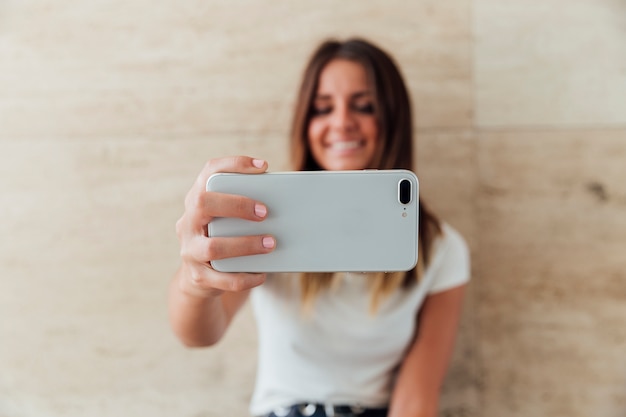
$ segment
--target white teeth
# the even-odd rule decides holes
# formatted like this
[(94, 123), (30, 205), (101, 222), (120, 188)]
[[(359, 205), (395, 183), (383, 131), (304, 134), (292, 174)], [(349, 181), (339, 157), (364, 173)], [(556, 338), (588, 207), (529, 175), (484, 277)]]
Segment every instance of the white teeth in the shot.
[(331, 145), (332, 148), (338, 150), (346, 150), (355, 149), (359, 147), (360, 145), (360, 141), (341, 141), (337, 142), (333, 142)]

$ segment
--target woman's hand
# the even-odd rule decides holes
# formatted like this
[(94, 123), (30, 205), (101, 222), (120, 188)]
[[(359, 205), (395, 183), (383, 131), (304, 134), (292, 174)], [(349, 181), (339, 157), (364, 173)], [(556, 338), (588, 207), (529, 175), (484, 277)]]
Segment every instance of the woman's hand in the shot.
[(215, 237), (208, 237), (208, 224), (216, 217), (229, 217), (240, 218), (252, 221), (262, 221), (267, 215), (267, 210), (263, 203), (241, 196), (206, 191), (206, 181), (212, 174), (220, 172), (260, 174), (267, 170), (267, 162), (243, 156), (209, 160), (185, 198), (185, 212), (175, 225), (180, 244), (181, 265), (170, 285), (169, 298), (169, 312), (172, 328), (182, 342), (188, 346), (209, 346), (219, 341), (235, 315), (247, 297), (249, 289), (263, 283), (265, 279), (265, 274), (237, 273), (224, 273), (216, 271), (211, 267), (211, 261), (225, 258), (256, 254), (270, 253), (274, 248), (275, 242), (273, 236)]
[(275, 241), (272, 236), (208, 237), (208, 224), (216, 217), (231, 217), (261, 222), (267, 215), (267, 208), (263, 203), (241, 196), (206, 191), (206, 182), (211, 175), (219, 172), (259, 174), (268, 170), (266, 161), (243, 156), (213, 159), (209, 160), (185, 198), (185, 212), (176, 224), (176, 230), (180, 243), (182, 264), (178, 276), (178, 283), (180, 291), (190, 296), (202, 298), (209, 298), (220, 295), (224, 292), (242, 292), (263, 283), (265, 279), (265, 274), (236, 273), (224, 273), (214, 270), (211, 266), (211, 261), (239, 256), (269, 253), (275, 248)]

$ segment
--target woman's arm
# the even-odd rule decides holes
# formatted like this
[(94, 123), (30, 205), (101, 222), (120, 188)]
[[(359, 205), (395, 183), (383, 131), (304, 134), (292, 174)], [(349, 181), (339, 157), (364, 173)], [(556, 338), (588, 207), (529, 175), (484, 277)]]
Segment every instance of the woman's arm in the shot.
[(466, 284), (434, 294), (427, 297), (418, 316), (417, 334), (401, 366), (391, 400), (389, 417), (436, 417), (438, 412), (438, 405), (441, 389), (453, 352), (455, 339), (460, 319)]
[(271, 252), (276, 244), (272, 236), (215, 237), (207, 236), (208, 224), (216, 217), (234, 217), (254, 221), (261, 221), (267, 216), (267, 210), (263, 204), (242, 196), (210, 192), (206, 192), (205, 185), (210, 175), (219, 172), (232, 172), (258, 174), (267, 171), (267, 162), (241, 156), (237, 157), (215, 159), (208, 162), (185, 198), (185, 212), (176, 225), (176, 230), (180, 243), (181, 265), (169, 287), (169, 313), (172, 329), (182, 342), (189, 346), (207, 346), (219, 341), (234, 316), (246, 299), (250, 288), (262, 284), (265, 279), (265, 274), (235, 273), (223, 273), (213, 270), (210, 261), (218, 259)]
[(247, 298), (249, 290), (236, 291), (219, 294), (208, 294), (204, 295), (194, 294), (194, 288), (191, 293), (183, 288), (188, 280), (189, 272), (185, 272), (186, 266), (182, 264), (171, 283), (169, 290), (169, 313), (172, 330), (187, 347), (199, 347), (213, 345), (220, 340), (235, 315)]

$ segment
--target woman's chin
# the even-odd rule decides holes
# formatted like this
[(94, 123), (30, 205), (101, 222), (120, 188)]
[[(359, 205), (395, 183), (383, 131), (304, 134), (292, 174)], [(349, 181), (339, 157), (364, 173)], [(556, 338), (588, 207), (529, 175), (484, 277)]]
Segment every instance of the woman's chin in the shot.
[(368, 168), (367, 164), (360, 160), (351, 159), (345, 158), (338, 158), (334, 159), (325, 161), (320, 165), (326, 170), (334, 170), (338, 171), (343, 170), (360, 170)]
[(358, 164), (330, 164), (324, 169), (329, 170), (338, 171), (357, 170), (361, 170), (366, 168), (362, 165)]

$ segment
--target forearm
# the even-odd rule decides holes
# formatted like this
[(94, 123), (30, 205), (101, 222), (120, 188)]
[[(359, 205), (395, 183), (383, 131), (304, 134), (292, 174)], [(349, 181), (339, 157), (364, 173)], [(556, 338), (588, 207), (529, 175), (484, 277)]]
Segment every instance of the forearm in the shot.
[(460, 286), (453, 289), (428, 297), (422, 309), (418, 322), (418, 329), (416, 337), (402, 363), (395, 385), (391, 400), (389, 417), (437, 417), (440, 393), (454, 349), (454, 344), (459, 323), (465, 286)]
[[(447, 370), (448, 357), (442, 357), (424, 364), (427, 355), (420, 351), (420, 345), (415, 348), (411, 350), (405, 359), (397, 379), (392, 398), (391, 407), (389, 417), (436, 417), (438, 412), (439, 399), (441, 387)], [(418, 374), (413, 370), (422, 369)]]
[(221, 295), (206, 297), (190, 294), (182, 289), (180, 283), (184, 279), (185, 269), (182, 265), (169, 285), (169, 314), (171, 326), (174, 332), (183, 343), (190, 347), (210, 346), (218, 342), (227, 328), (231, 318), (225, 308)]

